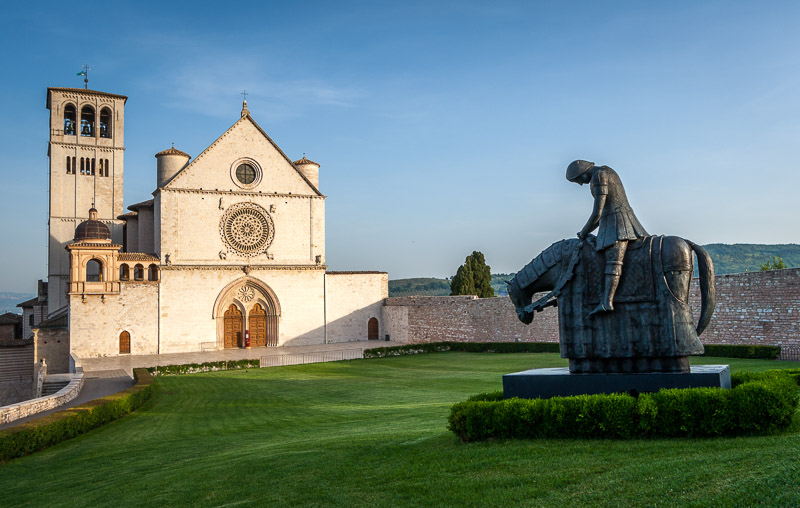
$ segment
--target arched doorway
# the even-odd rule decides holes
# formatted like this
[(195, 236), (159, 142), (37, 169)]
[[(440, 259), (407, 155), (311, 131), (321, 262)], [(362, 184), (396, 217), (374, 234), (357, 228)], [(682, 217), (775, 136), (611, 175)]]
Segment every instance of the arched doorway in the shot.
[(130, 354), (131, 350), (130, 347), (130, 334), (126, 331), (122, 331), (119, 337), (119, 354)]
[[(246, 329), (249, 333), (251, 347), (276, 347), (279, 342), (280, 303), (271, 288), (261, 281), (253, 277), (247, 276), (236, 280), (227, 285), (220, 293), (214, 305), (214, 317), (217, 322), (217, 344), (226, 348), (244, 346), (241, 340)], [(236, 331), (240, 332), (239, 339), (235, 339), (230, 335)], [(233, 319), (239, 319), (238, 323), (234, 323)]]
[(377, 319), (373, 317), (369, 319), (368, 324), (368, 340), (379, 340), (379, 324)]
[(242, 319), (242, 313), (235, 304), (231, 304), (228, 309), (224, 314), (224, 348), (235, 348), (240, 346), (241, 342), (243, 320)]

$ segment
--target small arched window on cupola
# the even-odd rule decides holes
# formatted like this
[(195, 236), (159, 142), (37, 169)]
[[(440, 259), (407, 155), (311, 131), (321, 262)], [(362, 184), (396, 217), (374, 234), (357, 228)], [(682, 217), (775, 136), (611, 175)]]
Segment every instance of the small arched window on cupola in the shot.
[(103, 282), (103, 276), (102, 265), (100, 261), (95, 259), (87, 261), (86, 270), (86, 282)]
[(140, 281), (144, 280), (144, 269), (143, 265), (139, 264), (136, 264), (134, 268), (134, 280)]
[(75, 135), (76, 121), (76, 110), (75, 106), (71, 104), (67, 104), (64, 109), (64, 135)]
[(159, 279), (159, 272), (158, 267), (154, 264), (150, 264), (148, 270), (148, 280), (151, 281), (158, 281)]
[(81, 136), (88, 137), (94, 136), (95, 128), (95, 113), (94, 109), (90, 106), (84, 106), (81, 110), (81, 124), (80, 128)]
[(120, 267), (120, 280), (122, 281), (126, 281), (130, 279), (130, 269), (128, 264), (121, 264)]
[(99, 134), (101, 138), (112, 138), (112, 129), (111, 124), (112, 114), (110, 109), (105, 107), (101, 109), (99, 121)]

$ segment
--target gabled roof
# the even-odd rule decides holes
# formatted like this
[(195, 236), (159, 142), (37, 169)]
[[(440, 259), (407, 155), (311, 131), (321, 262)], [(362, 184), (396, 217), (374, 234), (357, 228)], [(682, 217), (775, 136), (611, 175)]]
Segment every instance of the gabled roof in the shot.
[(151, 199), (146, 201), (127, 206), (129, 210), (135, 211), (141, 208), (153, 208), (154, 204), (154, 201), (155, 200)]
[(31, 299), (21, 303), (17, 304), (16, 307), (25, 308), (31, 308), (36, 304), (38, 303), (38, 297), (35, 297)]
[(243, 111), (243, 116), (238, 120), (201, 153), (179, 171), (174, 176), (164, 183), (163, 187), (167, 187), (171, 183), (177, 179), (196, 164), (207, 153), (236, 127), (241, 123), (248, 121), (258, 130), (279, 153), (318, 196), (324, 196), (311, 181), (300, 171), (297, 168), (293, 162), (255, 121), (247, 111)]

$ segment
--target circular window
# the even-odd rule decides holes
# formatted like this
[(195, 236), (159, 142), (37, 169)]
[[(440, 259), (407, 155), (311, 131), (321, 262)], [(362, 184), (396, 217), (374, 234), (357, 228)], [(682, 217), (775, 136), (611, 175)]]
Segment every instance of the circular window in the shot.
[(250, 203), (241, 203), (230, 206), (220, 221), (220, 232), (224, 243), (234, 251), (244, 256), (254, 256), (266, 252), (274, 237), (274, 224), (268, 212), (258, 205)]
[(254, 160), (250, 158), (241, 158), (233, 162), (230, 168), (230, 176), (234, 184), (239, 187), (245, 189), (251, 189), (255, 187), (260, 183), (262, 176), (262, 170), (259, 164)]
[(240, 183), (246, 185), (250, 185), (255, 181), (256, 177), (256, 170), (250, 165), (245, 163), (239, 165), (236, 170), (236, 176)]

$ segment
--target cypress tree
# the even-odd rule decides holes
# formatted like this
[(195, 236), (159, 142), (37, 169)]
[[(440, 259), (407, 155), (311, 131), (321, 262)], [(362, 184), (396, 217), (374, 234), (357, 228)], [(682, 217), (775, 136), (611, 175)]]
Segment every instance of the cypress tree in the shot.
[(484, 256), (481, 252), (475, 251), (465, 259), (465, 263), (459, 267), (456, 274), (451, 281), (451, 295), (476, 295), (481, 298), (494, 297), (494, 292), (491, 286), (491, 274), (490, 267), (486, 265)]

